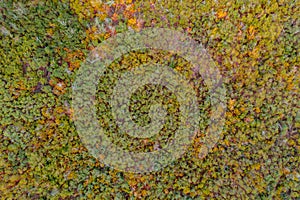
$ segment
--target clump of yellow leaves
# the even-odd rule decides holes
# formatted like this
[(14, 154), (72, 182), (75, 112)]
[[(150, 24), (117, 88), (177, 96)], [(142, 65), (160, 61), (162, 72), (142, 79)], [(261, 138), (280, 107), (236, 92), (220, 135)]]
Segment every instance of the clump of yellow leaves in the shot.
[(220, 19), (226, 18), (227, 14), (227, 12), (223, 10), (218, 10), (216, 14), (217, 18)]

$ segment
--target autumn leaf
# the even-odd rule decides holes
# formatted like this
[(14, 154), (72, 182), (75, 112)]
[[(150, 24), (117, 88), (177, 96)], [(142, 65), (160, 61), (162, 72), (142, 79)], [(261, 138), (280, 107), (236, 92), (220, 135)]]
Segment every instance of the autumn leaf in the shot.
[(220, 11), (217, 11), (216, 15), (218, 19), (221, 19), (226, 17), (227, 16), (227, 12), (222, 10), (218, 10)]

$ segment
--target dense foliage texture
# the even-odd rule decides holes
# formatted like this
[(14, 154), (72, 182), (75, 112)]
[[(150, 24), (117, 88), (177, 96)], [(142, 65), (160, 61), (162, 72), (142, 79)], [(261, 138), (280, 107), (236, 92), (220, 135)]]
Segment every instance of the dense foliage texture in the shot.
[[(300, 199), (300, 180), (299, 93), (299, 48), (300, 6), (297, 0), (206, 1), (186, 0), (148, 1), (120, 0), (103, 2), (94, 0), (75, 0), (27, 1), (1, 0), (0, 5), (0, 179), (0, 195), (2, 199), (135, 199)], [(202, 117), (198, 132), (192, 144), (184, 156), (159, 172), (144, 174), (136, 174), (117, 171), (93, 158), (82, 144), (75, 128), (71, 106), (72, 83), (78, 70), (89, 52), (104, 40), (118, 33), (130, 30), (139, 31), (146, 27), (163, 27), (185, 32), (204, 45), (216, 63), (223, 76), (228, 93), (227, 100), (226, 125), (219, 141), (204, 159), (199, 156), (200, 140), (205, 134), (207, 123), (207, 115), (210, 109), (206, 88), (201, 79), (193, 83), (199, 98), (199, 103)], [(133, 140), (115, 135), (116, 126), (111, 115), (108, 102), (115, 80), (114, 71), (122, 72), (148, 61), (164, 64), (193, 79), (193, 74), (190, 64), (183, 59), (169, 52), (151, 50), (131, 52), (112, 64), (105, 76), (100, 80), (97, 94), (99, 123), (104, 127), (115, 143), (131, 151), (152, 151), (158, 140), (163, 145), (172, 134), (176, 126), (178, 103), (166, 88), (149, 85), (139, 89), (132, 97), (132, 114), (137, 123), (142, 125), (149, 123), (148, 113), (150, 104), (155, 100), (163, 101), (168, 110), (167, 124), (159, 136), (143, 140)]]

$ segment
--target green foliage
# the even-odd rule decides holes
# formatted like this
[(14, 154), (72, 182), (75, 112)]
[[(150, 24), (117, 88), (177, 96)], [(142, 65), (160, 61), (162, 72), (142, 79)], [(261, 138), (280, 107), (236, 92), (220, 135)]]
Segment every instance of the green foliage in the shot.
[[(295, 1), (191, 1), (118, 1), (105, 4), (98, 4), (93, 1), (17, 1), (9, 0), (0, 2), (0, 170), (0, 196), (5, 199), (77, 199), (220, 199), (300, 199), (299, 184), (299, 149), (300, 145), (299, 132), (300, 123), (299, 104), (299, 3)], [(216, 63), (224, 78), (228, 95), (226, 118), (226, 126), (218, 143), (204, 159), (199, 158), (200, 141), (208, 125), (207, 117), (211, 106), (207, 97), (208, 90), (201, 78), (197, 80), (189, 63), (175, 54), (155, 50), (131, 52), (113, 63), (99, 83), (97, 93), (97, 109), (99, 121), (116, 144), (129, 151), (151, 152), (158, 141), (162, 146), (166, 145), (177, 127), (178, 113), (178, 103), (175, 96), (164, 87), (149, 84), (135, 92), (131, 99), (132, 117), (140, 126), (150, 123), (149, 110), (153, 102), (162, 101), (168, 113), (165, 126), (159, 135), (145, 140), (133, 139), (128, 136), (115, 134), (118, 128), (113, 119), (108, 102), (118, 75), (145, 62), (159, 63), (173, 68), (191, 80), (199, 99), (199, 108), (201, 112), (200, 130), (185, 155), (159, 172), (144, 174), (134, 174), (117, 171), (93, 158), (82, 144), (73, 123), (71, 104), (72, 83), (76, 75), (77, 70), (89, 51), (104, 39), (118, 32), (122, 32), (131, 29), (139, 30), (143, 27), (167, 27), (185, 32), (204, 45)]]

